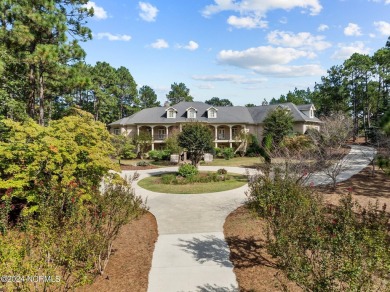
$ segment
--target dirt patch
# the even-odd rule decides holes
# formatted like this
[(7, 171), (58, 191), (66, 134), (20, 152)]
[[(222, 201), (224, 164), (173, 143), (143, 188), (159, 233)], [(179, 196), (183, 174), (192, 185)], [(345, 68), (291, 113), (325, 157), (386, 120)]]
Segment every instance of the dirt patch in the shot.
[(157, 225), (156, 220), (152, 214), (148, 212), (138, 219), (123, 227), (114, 243), (114, 251), (106, 268), (104, 275), (96, 278), (93, 284), (77, 289), (79, 292), (124, 291), (147, 291), (149, 271), (151, 267), (152, 257), (156, 240), (158, 235), (157, 230)]
[[(377, 199), (380, 205), (386, 204), (390, 207), (390, 177), (381, 170), (376, 170), (373, 174), (372, 167), (367, 167), (359, 173), (353, 176), (348, 180), (337, 184), (336, 190), (334, 190), (330, 187), (325, 186), (321, 187), (317, 187), (317, 190), (324, 195), (325, 202), (332, 204), (337, 204), (342, 194), (351, 193), (353, 198), (358, 201), (360, 205), (365, 206), (370, 202), (375, 203)], [(388, 212), (390, 212), (390, 208), (386, 208)]]
[(244, 206), (238, 208), (227, 217), (224, 226), (224, 231), (225, 237), (230, 248), (230, 258), (234, 266), (234, 271), (236, 275), (240, 290), (241, 292), (260, 291), (283, 291), (285, 287), (290, 291), (302, 291), (294, 282), (288, 281), (281, 271), (276, 268), (275, 262), (267, 252), (265, 246), (265, 242), (266, 238), (264, 234), (265, 227), (265, 223), (248, 209)]

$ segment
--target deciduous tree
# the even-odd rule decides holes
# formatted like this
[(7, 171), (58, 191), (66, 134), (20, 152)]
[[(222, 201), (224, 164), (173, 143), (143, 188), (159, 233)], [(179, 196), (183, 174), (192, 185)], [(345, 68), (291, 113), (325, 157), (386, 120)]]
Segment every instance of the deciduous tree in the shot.
[(199, 163), (202, 157), (205, 152), (211, 150), (213, 146), (212, 144), (213, 138), (212, 133), (209, 127), (203, 124), (196, 122), (192, 122), (194, 123), (189, 123), (184, 126), (183, 127), (182, 131), (178, 136), (179, 145), (187, 150), (190, 155), (191, 162), (193, 166), (198, 166)]

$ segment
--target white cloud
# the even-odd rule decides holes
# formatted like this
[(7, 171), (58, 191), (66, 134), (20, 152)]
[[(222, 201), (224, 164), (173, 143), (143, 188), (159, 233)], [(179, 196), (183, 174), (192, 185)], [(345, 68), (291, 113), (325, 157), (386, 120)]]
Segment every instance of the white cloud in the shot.
[(316, 64), (309, 64), (307, 65), (293, 66), (289, 66), (275, 65), (269, 66), (259, 67), (254, 70), (257, 73), (283, 78), (295, 77), (314, 76), (323, 76), (326, 72), (320, 65)]
[[(384, 3), (385, 5), (390, 4), (390, 0), (385, 0), (383, 1)], [(382, 2), (382, 0), (371, 0), (369, 1), (378, 3)]]
[(214, 75), (195, 75), (191, 77), (195, 80), (216, 82), (221, 81), (234, 81), (242, 78), (242, 76), (241, 75), (227, 74), (218, 74)]
[(200, 84), (196, 86), (200, 89), (204, 89), (208, 90), (216, 88), (215, 87), (215, 86), (209, 83), (202, 83), (204, 84)]
[(329, 26), (325, 24), (321, 24), (318, 28), (317, 30), (321, 32), (329, 29)]
[(347, 36), (358, 36), (362, 35), (361, 30), (361, 29), (358, 24), (353, 23), (349, 23), (347, 27), (344, 28), (344, 34)]
[(390, 23), (383, 21), (377, 21), (379, 22), (374, 22), (374, 26), (376, 27), (377, 31), (381, 33), (382, 35), (386, 36), (390, 35)]
[(283, 24), (287, 24), (288, 23), (288, 19), (285, 17), (283, 17), (278, 21)]
[(195, 43), (197, 42), (191, 40), (187, 45), (181, 45), (177, 44), (176, 47), (180, 49), (184, 49), (192, 51), (197, 50), (199, 47), (198, 43)]
[(130, 41), (132, 37), (129, 35), (125, 35), (116, 34), (116, 35), (106, 32), (102, 32), (104, 33), (97, 33), (96, 36), (97, 39), (101, 39), (106, 38), (110, 41)]
[(312, 64), (297, 66), (290, 66), (289, 63), (300, 58), (311, 58), (315, 57), (315, 54), (309, 51), (299, 50), (292, 48), (287, 48), (267, 46), (262, 46), (260, 47), (252, 48), (242, 51), (223, 50), (219, 52), (217, 59), (220, 64), (224, 64), (241, 68), (253, 70), (254, 72), (266, 75), (272, 75), (278, 77), (312, 76), (324, 74), (324, 70), (317, 64)]
[(366, 48), (364, 43), (362, 42), (353, 42), (355, 43), (347, 44), (338, 44), (339, 49), (335, 51), (331, 58), (334, 59), (338, 59), (345, 60), (349, 58), (352, 54), (356, 53), (365, 54), (369, 54), (370, 52), (370, 48)]
[(98, 19), (99, 20), (108, 18), (107, 13), (104, 9), (104, 8), (97, 6), (95, 2), (90, 1), (83, 6), (89, 9), (93, 8), (94, 12), (94, 18)]
[(311, 58), (315, 56), (313, 53), (305, 51), (292, 48), (287, 48), (267, 46), (259, 46), (261, 47), (252, 48), (242, 51), (224, 50), (220, 51), (217, 57), (218, 63), (225, 64), (235, 66), (243, 68), (255, 68), (259, 66), (265, 66), (279, 64), (286, 64), (292, 61), (302, 57)]
[(258, 28), (265, 28), (268, 26), (268, 22), (264, 21), (257, 17), (252, 17), (248, 16), (244, 17), (239, 17), (232, 15), (227, 19), (227, 23), (232, 26), (240, 29), (241, 28), (251, 29)]
[(270, 44), (277, 45), (286, 46), (295, 48), (302, 47), (316, 50), (320, 51), (331, 47), (331, 43), (324, 41), (325, 37), (323, 36), (315, 36), (308, 32), (302, 32), (295, 34), (291, 32), (277, 31), (278, 30), (270, 32), (267, 36), (268, 41)]
[(150, 45), (153, 48), (157, 49), (161, 49), (168, 48), (169, 46), (169, 44), (163, 39), (157, 39), (155, 42)]
[(210, 82), (228, 82), (238, 84), (258, 84), (267, 81), (267, 79), (265, 78), (248, 78), (242, 75), (230, 74), (216, 74), (214, 75), (194, 75), (193, 74), (192, 79), (200, 81), (205, 81), (209, 83), (206, 84), (211, 84)]
[(268, 11), (279, 9), (290, 10), (294, 8), (301, 8), (309, 10), (311, 15), (315, 15), (319, 14), (322, 9), (319, 0), (252, 0), (214, 0), (215, 4), (209, 5), (204, 8), (202, 12), (203, 16), (208, 17), (214, 14), (224, 11), (234, 11), (239, 13), (243, 15), (256, 15), (259, 17), (265, 17)]
[(202, 14), (205, 17), (209, 17), (220, 12), (227, 11), (231, 11), (239, 14), (239, 16), (231, 15), (227, 20), (228, 24), (234, 27), (239, 28), (253, 29), (254, 28), (265, 28), (268, 26), (268, 22), (263, 20), (269, 11), (280, 9), (289, 10), (296, 8), (301, 8), (305, 11), (309, 10), (311, 15), (317, 15), (323, 9), (318, 0), (214, 0), (214, 4), (208, 5), (203, 9)]
[(145, 2), (139, 2), (139, 8), (141, 11), (139, 14), (140, 17), (144, 20), (148, 22), (153, 22), (155, 21), (159, 10), (156, 7), (149, 3)]

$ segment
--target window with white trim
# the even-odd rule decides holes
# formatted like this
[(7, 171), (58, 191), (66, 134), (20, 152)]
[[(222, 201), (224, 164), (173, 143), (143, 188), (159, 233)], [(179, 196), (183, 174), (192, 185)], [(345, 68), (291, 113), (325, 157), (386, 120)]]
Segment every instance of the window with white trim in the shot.
[(187, 113), (188, 117), (188, 118), (195, 119), (196, 117), (196, 111), (193, 109), (189, 109)]
[(214, 109), (210, 109), (208, 112), (208, 118), (216, 118), (217, 117), (216, 110)]
[(115, 136), (116, 135), (120, 135), (121, 132), (119, 128), (115, 128), (114, 131)]
[(176, 113), (175, 110), (171, 109), (167, 111), (167, 117), (170, 118), (175, 118), (176, 117)]

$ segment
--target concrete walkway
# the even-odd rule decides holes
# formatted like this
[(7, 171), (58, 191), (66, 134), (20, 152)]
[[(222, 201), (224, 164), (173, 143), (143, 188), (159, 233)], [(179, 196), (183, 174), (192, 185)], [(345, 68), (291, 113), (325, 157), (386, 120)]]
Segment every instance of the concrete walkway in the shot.
[[(155, 246), (151, 270), (149, 276), (149, 284), (148, 291), (155, 292), (199, 291), (204, 292), (218, 291), (223, 292), (238, 291), (238, 286), (232, 264), (229, 259), (229, 249), (224, 238), (223, 227), (226, 217), (246, 200), (247, 185), (236, 189), (222, 192), (205, 194), (170, 194), (151, 192), (135, 185), (136, 194), (147, 200), (147, 204), (157, 220), (159, 236)], [(348, 166), (340, 177), (346, 179), (358, 172), (366, 166), (374, 153), (371, 148), (354, 146), (347, 156)], [(167, 171), (173, 171), (178, 168), (162, 168), (149, 170), (139, 171), (140, 176), (139, 180), (145, 177)], [(246, 174), (246, 169), (235, 167), (223, 167), (230, 172)], [(222, 167), (213, 167), (201, 166), (199, 170), (214, 171)], [(324, 183), (324, 175), (311, 178), (317, 180), (316, 183)], [(123, 171), (123, 175), (135, 173), (133, 171)], [(256, 173), (251, 169), (251, 174)]]

